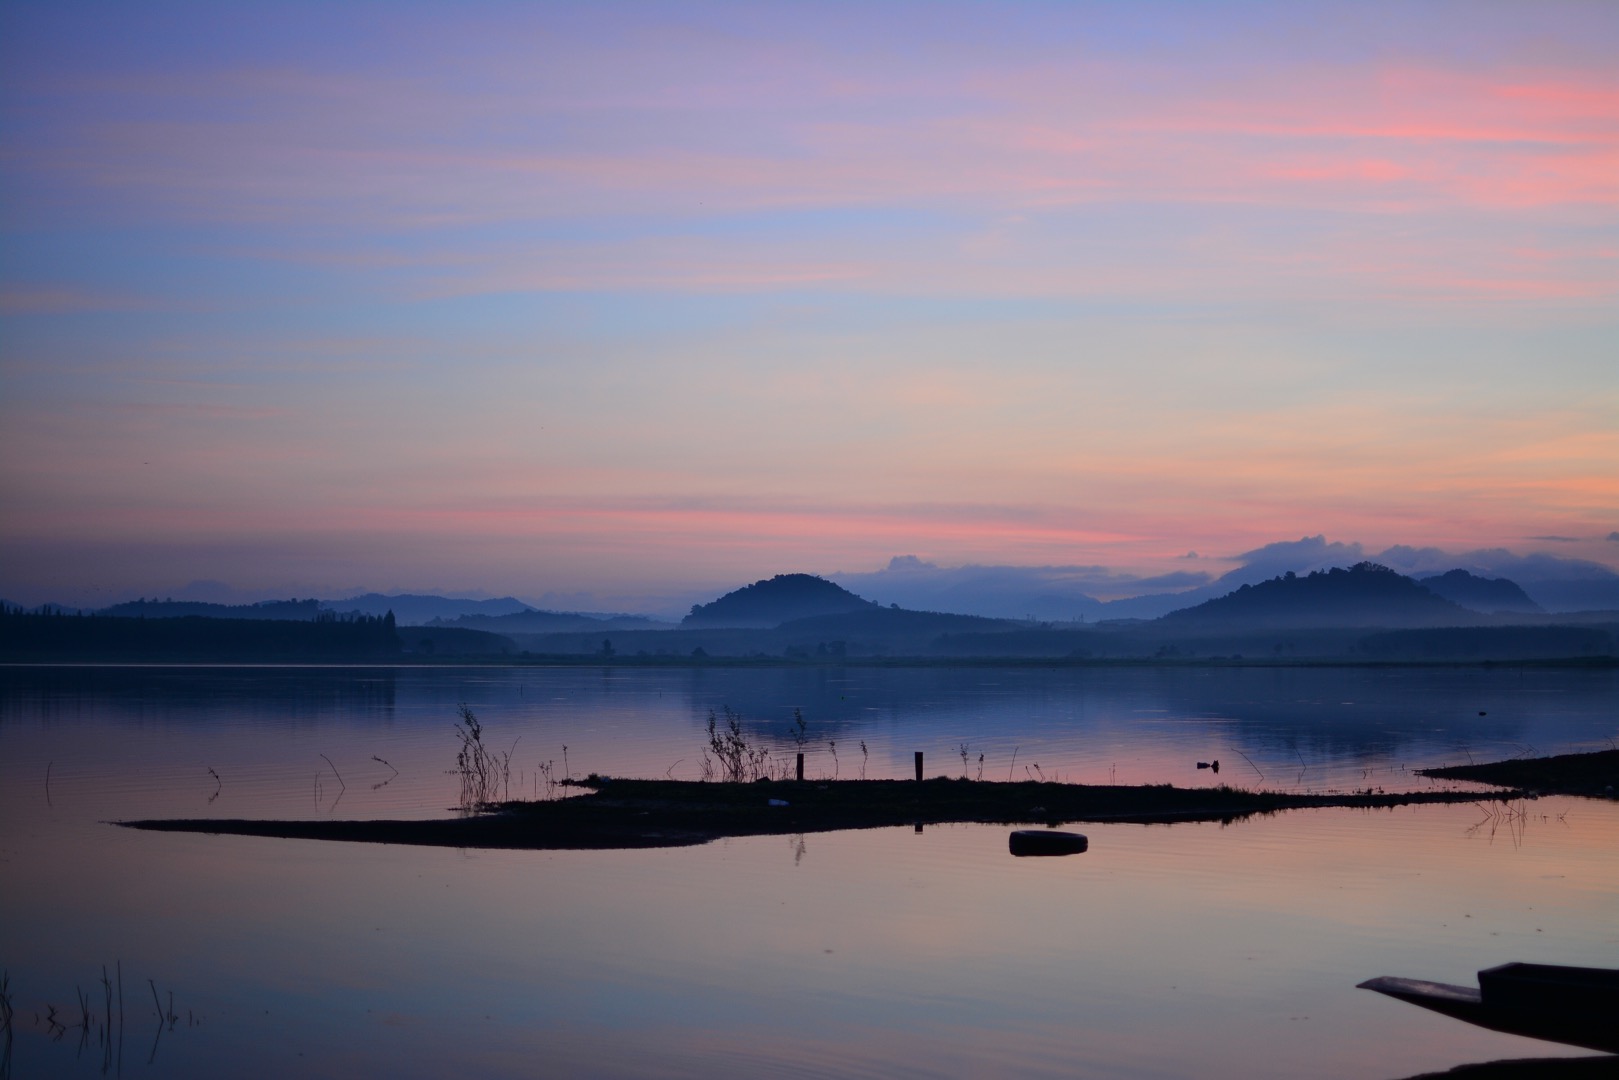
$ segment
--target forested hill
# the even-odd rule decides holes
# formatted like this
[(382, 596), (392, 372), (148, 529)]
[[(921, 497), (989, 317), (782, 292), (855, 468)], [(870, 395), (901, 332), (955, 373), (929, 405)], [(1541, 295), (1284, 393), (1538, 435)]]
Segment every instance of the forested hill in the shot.
[(823, 578), (807, 574), (785, 574), (757, 582), (726, 594), (706, 605), (695, 605), (681, 624), (683, 628), (725, 627), (748, 628), (771, 628), (792, 620), (874, 609), (876, 605)]
[(1461, 606), (1482, 612), (1541, 613), (1544, 609), (1538, 604), (1516, 583), (1504, 578), (1485, 578), (1461, 569), (1454, 569), (1443, 574), (1419, 579), (1419, 583), (1430, 591)]
[(321, 615), (323, 608), (318, 599), (275, 601), (265, 601), (251, 604), (231, 605), (197, 601), (158, 600), (154, 598), (124, 602), (102, 609), (94, 614), (110, 617), (168, 619), (194, 616), (218, 619), (273, 620), (312, 620)]
[(1465, 626), (1475, 623), (1479, 616), (1437, 595), (1419, 583), (1384, 566), (1365, 561), (1347, 569), (1339, 568), (1314, 572), (1302, 577), (1291, 573), (1254, 585), (1246, 585), (1225, 596), (1167, 614), (1159, 621), (1165, 625), (1198, 624), (1264, 627), (1410, 627)]

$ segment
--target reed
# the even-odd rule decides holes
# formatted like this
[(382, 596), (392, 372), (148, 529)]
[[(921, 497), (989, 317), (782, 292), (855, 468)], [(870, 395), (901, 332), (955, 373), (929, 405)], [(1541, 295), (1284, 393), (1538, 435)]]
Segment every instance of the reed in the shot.
[(0, 1064), (5, 1076), (10, 1077), (13, 1036), (13, 1020), (14, 1012), (9, 983), (9, 972), (0, 971), (0, 1040), (3, 1040), (3, 1048), (0, 1048)]
[(346, 792), (346, 784), (340, 774), (332, 760), (324, 753), (318, 754), (324, 759), (331, 768), (335, 776), (339, 781), (341, 791)]
[(9, 1080), (12, 1074), (13, 1032), (12, 1024), (13, 1010), (9, 992), (8, 974), (0, 974), (0, 1080)]
[[(724, 782), (751, 782), (771, 776), (771, 755), (768, 749), (750, 742), (743, 732), (741, 715), (727, 706), (722, 706), (725, 718), (723, 728), (715, 711), (710, 710), (707, 724), (708, 744), (703, 753), (702, 764), (703, 780), (712, 780), (716, 775)], [(801, 714), (795, 709), (799, 737), (803, 735), (804, 727)]]
[(1262, 783), (1265, 779), (1264, 774), (1252, 760), (1244, 753), (1239, 749), (1233, 746), (1230, 749), (1244, 759), (1254, 770)]
[(494, 751), (485, 743), (483, 725), (467, 705), (461, 704), (458, 709), (461, 722), (454, 725), (460, 744), (454, 772), (460, 779), (460, 809), (464, 812), (473, 812), (493, 803), (502, 792), (509, 798), (510, 765), (511, 751)]

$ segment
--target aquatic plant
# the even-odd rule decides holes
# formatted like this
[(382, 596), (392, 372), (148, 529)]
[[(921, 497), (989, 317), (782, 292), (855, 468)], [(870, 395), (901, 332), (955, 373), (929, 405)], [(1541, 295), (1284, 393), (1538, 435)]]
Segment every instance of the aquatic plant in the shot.
[[(79, 985), (75, 985), (77, 1020), (73, 1020), (74, 1006), (60, 1007), (49, 1001), (43, 1002), (43, 1012), (38, 1009), (31, 1010), (33, 1027), (53, 1043), (63, 1043), (68, 1032), (79, 1031), (76, 1050), (81, 1057), (90, 1046), (92, 1034), (101, 1056), (100, 1071), (103, 1075), (121, 1073), (125, 1016), (122, 989), (122, 966), (119, 960), (111, 974), (104, 963), (99, 981), (105, 993), (97, 1001)], [(0, 1074), (0, 1080), (9, 1080), (14, 1006), (8, 973), (0, 972)], [(175, 1007), (173, 990), (168, 990), (166, 1007), (153, 978), (148, 983), (157, 1013), (157, 1024), (147, 1065), (154, 1065), (163, 1033), (175, 1031), (180, 1017)], [(188, 1028), (200, 1022), (188, 1008), (186, 1018)]]
[[(720, 727), (719, 718), (713, 710), (709, 711), (707, 726), (708, 744), (703, 752), (702, 771), (704, 781), (714, 779), (716, 775), (724, 782), (751, 782), (771, 776), (771, 755), (768, 749), (749, 742), (742, 730), (742, 716), (727, 705), (722, 707), (725, 719), (724, 727)], [(802, 719), (800, 714), (800, 730), (802, 733)]]
[(504, 793), (509, 798), (510, 751), (494, 751), (485, 744), (483, 726), (472, 710), (464, 703), (457, 708), (461, 720), (454, 727), (461, 744), (457, 754), (455, 774), (460, 778), (460, 795), (459, 808), (464, 812), (475, 811), (495, 801), (497, 794)]
[(13, 1019), (14, 1013), (9, 984), (9, 972), (0, 972), (0, 1040), (3, 1040), (3, 1047), (0, 1047), (0, 1064), (5, 1076), (10, 1077), (13, 1042)]
[(373, 755), (371, 760), (379, 763), (391, 770), (392, 775), (385, 779), (372, 785), (372, 791), (381, 789), (389, 784), (400, 775), (398, 770), (388, 761), (379, 756)]

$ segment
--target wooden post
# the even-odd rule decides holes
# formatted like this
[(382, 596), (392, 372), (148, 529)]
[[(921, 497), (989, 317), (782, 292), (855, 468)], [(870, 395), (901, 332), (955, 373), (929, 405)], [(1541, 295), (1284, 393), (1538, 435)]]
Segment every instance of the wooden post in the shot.
[(918, 782), (922, 781), (923, 777), (923, 751), (915, 751), (915, 777)]
[(796, 756), (796, 779), (800, 782), (804, 780), (804, 752), (798, 752)]

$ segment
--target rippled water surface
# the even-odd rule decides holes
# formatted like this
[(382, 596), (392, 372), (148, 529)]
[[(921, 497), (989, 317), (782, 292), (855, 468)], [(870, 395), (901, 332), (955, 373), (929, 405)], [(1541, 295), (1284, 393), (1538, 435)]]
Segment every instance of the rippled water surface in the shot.
[[(465, 702), (512, 757), (512, 791), (542, 792), (545, 773), (699, 776), (709, 710), (738, 710), (748, 737), (787, 761), (793, 708), (805, 716), (812, 776), (908, 776), (917, 749), (933, 773), (1307, 789), (1422, 789), (1421, 765), (1606, 747), (1619, 733), (1612, 673), (1439, 669), (263, 669), (7, 669), (0, 674), (0, 952), (15, 1007), (13, 1075), (350, 1075), (1397, 1076), (1495, 1057), (1580, 1053), (1469, 1027), (1353, 988), (1370, 975), (1397, 974), (1471, 983), (1476, 969), (1513, 959), (1619, 966), (1619, 805), (1547, 798), (1492, 815), (1473, 805), (1298, 812), (1226, 825), (1084, 826), (1091, 850), (1063, 860), (1012, 860), (1003, 827), (961, 826), (739, 839), (691, 849), (621, 852), (475, 852), (134, 832), (104, 822), (133, 816), (434, 817), (456, 801), (454, 711)], [(123, 978), (122, 1029), (104, 1038), (102, 967)], [(92, 1029), (79, 1030), (81, 991), (91, 1000)], [(157, 1002), (176, 1019), (159, 1031)]]

